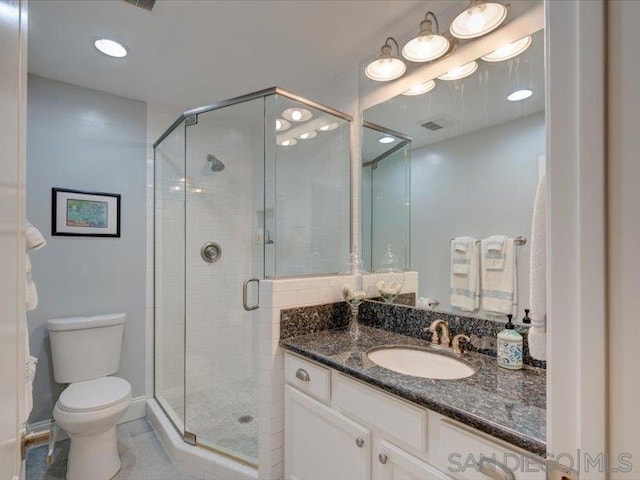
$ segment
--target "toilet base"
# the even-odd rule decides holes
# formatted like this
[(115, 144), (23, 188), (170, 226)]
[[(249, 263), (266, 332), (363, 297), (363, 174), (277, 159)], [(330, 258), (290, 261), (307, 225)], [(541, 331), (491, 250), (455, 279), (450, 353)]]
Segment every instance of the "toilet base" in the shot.
[(70, 447), (67, 466), (67, 480), (109, 480), (120, 470), (121, 463), (117, 447), (116, 429), (115, 426), (102, 433), (91, 435), (84, 435), (70, 434)]

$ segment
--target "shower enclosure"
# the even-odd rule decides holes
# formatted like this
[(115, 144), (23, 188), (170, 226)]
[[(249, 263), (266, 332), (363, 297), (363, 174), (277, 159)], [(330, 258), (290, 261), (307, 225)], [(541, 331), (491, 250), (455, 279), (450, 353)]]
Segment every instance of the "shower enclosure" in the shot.
[(154, 239), (155, 397), (186, 442), (213, 449), (251, 464), (257, 464), (258, 440), (258, 316), (260, 311), (259, 284), (261, 279), (341, 272), (350, 247), (350, 117), (277, 88), (273, 88), (185, 112), (154, 144)]

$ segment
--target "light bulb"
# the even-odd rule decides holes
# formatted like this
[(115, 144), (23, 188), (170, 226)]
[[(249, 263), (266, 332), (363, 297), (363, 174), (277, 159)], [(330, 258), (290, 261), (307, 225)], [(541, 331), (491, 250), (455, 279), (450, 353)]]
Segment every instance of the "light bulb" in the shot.
[(468, 63), (457, 67), (442, 75), (437, 78), (448, 81), (457, 80), (464, 78), (471, 75), (477, 70), (478, 66), (477, 62), (473, 61)]
[(428, 80), (428, 81), (414, 85), (408, 90), (402, 93), (404, 95), (411, 96), (420, 95), (428, 92), (434, 89), (437, 83), (433, 80)]
[(337, 122), (333, 122), (319, 128), (320, 131), (328, 131), (333, 130), (339, 127), (339, 123)]
[(279, 145), (284, 146), (292, 146), (297, 144), (297, 140), (292, 138), (293, 139), (288, 139), (283, 141), (279, 143)]
[(441, 35), (430, 34), (416, 37), (407, 43), (402, 50), (402, 55), (408, 60), (415, 62), (424, 62), (434, 60), (444, 55), (449, 50), (450, 44), (449, 40)]
[(466, 39), (478, 37), (486, 34), (492, 31), (502, 24), (506, 18), (507, 14), (507, 7), (501, 3), (482, 0), (472, 0), (468, 8), (457, 16), (455, 18), (451, 24), (450, 29), (451, 34), (457, 38)]
[(312, 118), (313, 116), (312, 112), (306, 109), (302, 108), (288, 108), (282, 112), (282, 117), (287, 120), (295, 122), (303, 122), (308, 120)]
[(287, 121), (283, 119), (276, 119), (276, 131), (284, 131), (289, 129), (291, 124)]
[(381, 58), (370, 63), (365, 70), (367, 77), (376, 81), (388, 81), (396, 79), (403, 75), (406, 70), (406, 66), (404, 62), (397, 58)]
[(302, 134), (297, 137), (299, 139), (300, 139), (304, 140), (313, 138), (317, 136), (317, 132), (315, 131), (311, 131)]
[(489, 62), (497, 62), (513, 58), (524, 52), (532, 43), (532, 36), (528, 36), (506, 45), (505, 45), (482, 57), (482, 60)]
[(301, 120), (302, 116), (302, 112), (301, 112), (298, 110), (294, 110), (291, 114), (291, 116), (294, 121), (298, 121)]
[(379, 139), (379, 143), (386, 144), (395, 142), (395, 138), (394, 138), (390, 136), (384, 136)]

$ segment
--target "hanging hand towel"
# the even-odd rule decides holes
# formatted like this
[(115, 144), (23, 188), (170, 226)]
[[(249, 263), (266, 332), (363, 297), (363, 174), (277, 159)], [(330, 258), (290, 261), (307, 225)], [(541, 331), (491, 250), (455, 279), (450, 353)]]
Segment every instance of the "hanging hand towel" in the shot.
[(46, 245), (46, 241), (40, 231), (27, 220), (25, 218), (25, 227), (26, 249), (27, 252), (39, 249)]
[(484, 310), (490, 313), (517, 315), (517, 272), (515, 244), (514, 239), (508, 238), (504, 242), (504, 268), (500, 270), (488, 268), (487, 252), (491, 253), (487, 247), (488, 239), (482, 240), (482, 305)]
[(507, 237), (503, 235), (496, 235), (488, 237), (483, 245), (483, 259), (485, 262), (485, 268), (492, 270), (503, 270), (505, 266), (505, 248)]
[(29, 311), (36, 309), (38, 304), (38, 298), (37, 289), (32, 277), (31, 268), (31, 264), (29, 255), (25, 254), (26, 277), (25, 281), (26, 289), (26, 310)]
[(529, 305), (531, 312), (532, 324), (528, 336), (529, 349), (532, 357), (539, 360), (546, 360), (546, 264), (547, 260), (546, 251), (546, 245), (547, 237), (546, 233), (547, 211), (547, 184), (546, 177), (544, 174), (540, 179), (535, 196), (532, 223), (530, 266), (530, 288)]
[[(457, 307), (470, 312), (477, 310), (479, 306), (479, 255), (478, 246), (476, 240), (470, 237), (458, 237), (451, 242), (451, 259), (450, 282), (450, 302), (452, 307)], [(460, 243), (455, 240), (467, 238), (465, 252), (461, 253), (456, 246)]]

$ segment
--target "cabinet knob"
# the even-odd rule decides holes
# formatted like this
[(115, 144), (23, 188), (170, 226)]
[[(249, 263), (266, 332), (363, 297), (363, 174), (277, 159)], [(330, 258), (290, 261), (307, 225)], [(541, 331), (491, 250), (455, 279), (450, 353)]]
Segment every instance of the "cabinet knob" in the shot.
[(379, 462), (382, 464), (386, 464), (388, 460), (388, 459), (387, 455), (383, 454), (379, 454), (378, 457)]
[(363, 447), (365, 442), (364, 439), (360, 438), (357, 438), (355, 442), (358, 447), (361, 448)]
[(295, 376), (298, 379), (305, 382), (309, 382), (310, 381), (310, 377), (307, 371), (301, 368), (299, 368), (296, 372)]

